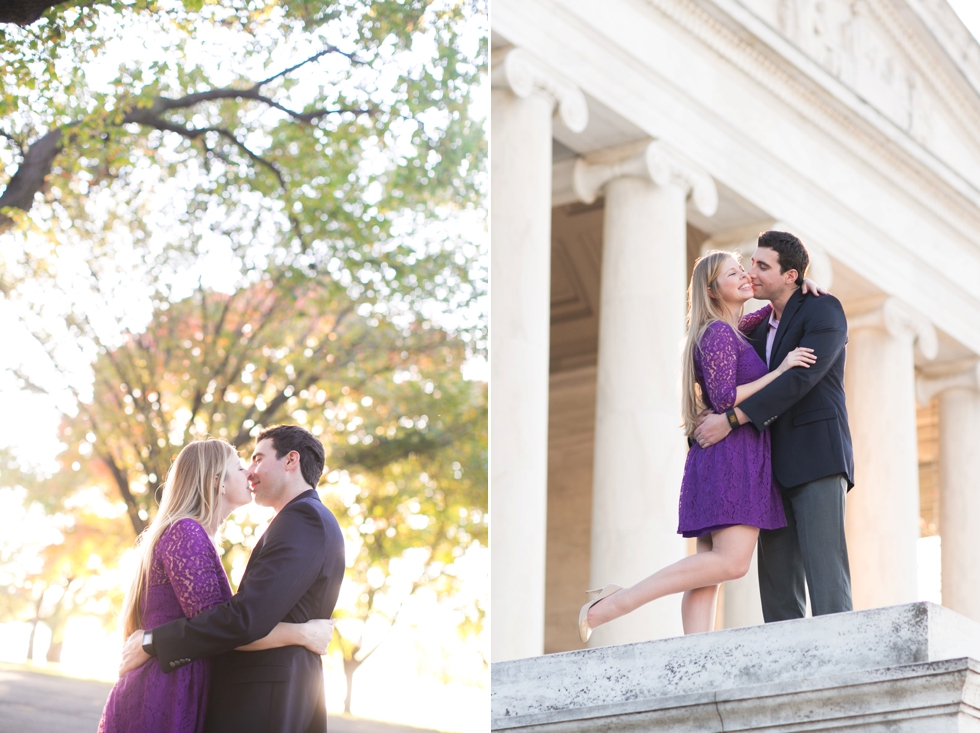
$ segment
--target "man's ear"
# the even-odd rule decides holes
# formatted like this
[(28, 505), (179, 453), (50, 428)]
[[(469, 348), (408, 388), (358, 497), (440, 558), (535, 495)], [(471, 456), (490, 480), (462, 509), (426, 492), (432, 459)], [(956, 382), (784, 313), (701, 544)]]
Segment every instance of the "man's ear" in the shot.
[(290, 451), (286, 456), (285, 470), (291, 470), (300, 467), (300, 454), (296, 451)]
[(794, 284), (799, 277), (797, 269), (790, 269), (783, 273), (784, 281), (787, 284)]

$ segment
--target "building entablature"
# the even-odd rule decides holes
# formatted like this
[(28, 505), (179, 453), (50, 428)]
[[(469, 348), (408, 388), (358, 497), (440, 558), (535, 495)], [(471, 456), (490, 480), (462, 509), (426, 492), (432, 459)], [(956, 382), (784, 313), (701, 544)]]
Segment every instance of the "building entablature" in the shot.
[(585, 94), (590, 124), (577, 133), (556, 119), (553, 134), (556, 141), (554, 188), (555, 204), (579, 199), (572, 179), (577, 160), (595, 161), (603, 152), (653, 139), (678, 152), (715, 182), (719, 198), (718, 213), (709, 218), (689, 200), (688, 222), (713, 238), (764, 221), (783, 221), (833, 263), (834, 292), (844, 301), (887, 295), (909, 302), (938, 329), (943, 359), (980, 353), (980, 303), (975, 282), (980, 266), (980, 131), (967, 121), (980, 117), (976, 42), (957, 35), (962, 28), (924, 0), (824, 2), (822, 11), (792, 0), (647, 0), (643, 3), (609, 0), (598, 13), (592, 3), (500, 0), (494, 5), (493, 34), (496, 56), (509, 45), (543, 59)]

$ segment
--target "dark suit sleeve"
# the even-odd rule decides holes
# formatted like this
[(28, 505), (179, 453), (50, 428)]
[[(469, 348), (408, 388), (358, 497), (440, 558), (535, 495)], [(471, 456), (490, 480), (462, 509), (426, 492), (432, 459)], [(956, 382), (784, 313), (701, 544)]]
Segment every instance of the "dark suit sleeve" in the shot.
[(162, 672), (168, 673), (194, 660), (227, 652), (264, 637), (284, 618), (317, 579), (322, 565), (326, 537), (322, 521), (314, 509), (301, 503), (286, 508), (276, 518), (267, 531), (260, 554), (250, 561), (246, 580), (231, 600), (201, 613), (192, 619), (180, 619), (153, 629), (153, 643)]
[(812, 348), (817, 358), (816, 363), (807, 368), (797, 367), (789, 370), (758, 392), (739, 404), (739, 408), (746, 414), (756, 429), (760, 431), (804, 397), (828, 372), (840, 356), (847, 342), (847, 327), (845, 315), (839, 301), (828, 295), (820, 298), (813, 298), (806, 313), (802, 335), (797, 346)]

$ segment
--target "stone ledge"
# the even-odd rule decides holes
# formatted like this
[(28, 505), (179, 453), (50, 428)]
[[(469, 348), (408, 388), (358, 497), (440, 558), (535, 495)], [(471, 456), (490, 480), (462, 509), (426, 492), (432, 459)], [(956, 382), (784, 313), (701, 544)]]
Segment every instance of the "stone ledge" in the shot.
[(980, 729), (980, 663), (966, 658), (838, 675), (772, 686), (762, 685), (744, 687), (722, 693), (709, 693), (675, 696), (525, 716), (493, 722), (493, 730), (575, 733), (598, 730), (637, 733), (655, 730), (667, 733), (757, 731), (779, 732), (829, 730), (949, 732), (962, 730), (963, 716)]
[(567, 732), (589, 730), (643, 731), (824, 730), (952, 731), (980, 729), (980, 664), (980, 625), (939, 606), (922, 603), (627, 645), (585, 650), (492, 665), (491, 717), (493, 730), (542, 730)]

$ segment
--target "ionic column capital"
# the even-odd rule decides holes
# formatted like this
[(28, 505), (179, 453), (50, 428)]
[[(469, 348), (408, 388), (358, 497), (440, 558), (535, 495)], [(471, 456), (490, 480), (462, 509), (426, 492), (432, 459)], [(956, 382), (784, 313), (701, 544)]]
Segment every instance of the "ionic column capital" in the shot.
[(629, 148), (620, 160), (591, 162), (581, 158), (576, 161), (573, 177), (575, 192), (584, 203), (592, 203), (602, 188), (611, 181), (621, 177), (634, 177), (649, 181), (659, 186), (678, 185), (692, 198), (699, 211), (706, 216), (711, 216), (717, 211), (718, 195), (714, 181), (708, 173), (688, 160), (661, 141), (654, 141), (647, 144), (637, 153), (634, 147)]
[(582, 132), (588, 124), (588, 106), (584, 95), (579, 88), (546, 66), (524, 50), (514, 48), (495, 55), (492, 60), (491, 83), (492, 88), (507, 88), (520, 98), (526, 99), (536, 92), (543, 93), (551, 97), (557, 105), (557, 112), (566, 127), (573, 132)]
[(980, 358), (967, 359), (931, 366), (928, 372), (920, 373), (916, 379), (916, 397), (919, 405), (926, 405), (938, 394), (951, 389), (963, 389), (973, 391), (980, 391)]
[(848, 308), (848, 330), (852, 332), (862, 329), (881, 329), (893, 336), (908, 339), (918, 346), (920, 353), (928, 360), (934, 359), (938, 352), (938, 338), (935, 328), (927, 318), (896, 298), (888, 297), (882, 300), (878, 299), (869, 303), (863, 303), (856, 308)]

